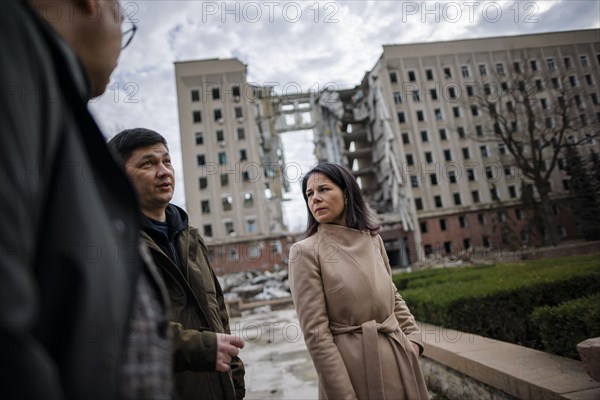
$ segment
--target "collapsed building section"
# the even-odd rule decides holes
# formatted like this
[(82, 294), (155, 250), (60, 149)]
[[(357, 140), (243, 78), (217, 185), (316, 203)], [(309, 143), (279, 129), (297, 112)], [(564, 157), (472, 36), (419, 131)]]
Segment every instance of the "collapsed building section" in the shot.
[(414, 213), (407, 198), (406, 183), (402, 178), (398, 163), (401, 158), (395, 153), (403, 148), (396, 143), (386, 102), (377, 83), (377, 73), (366, 74), (363, 84), (352, 89), (322, 92), (317, 101), (321, 109), (322, 128), (315, 132), (315, 152), (319, 160), (335, 162), (348, 167), (357, 179), (370, 207), (382, 226), (381, 234), (392, 265), (405, 268), (418, 259), (416, 253), (412, 260), (408, 248), (408, 243), (414, 240)]

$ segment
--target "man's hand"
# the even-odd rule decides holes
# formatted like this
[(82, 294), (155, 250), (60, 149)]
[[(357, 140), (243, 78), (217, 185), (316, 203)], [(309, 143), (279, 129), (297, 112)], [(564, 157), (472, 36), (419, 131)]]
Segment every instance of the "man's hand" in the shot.
[(244, 348), (244, 342), (241, 337), (233, 335), (221, 333), (216, 333), (217, 341), (216, 371), (221, 372), (227, 372), (230, 368), (231, 359), (239, 354), (239, 349)]

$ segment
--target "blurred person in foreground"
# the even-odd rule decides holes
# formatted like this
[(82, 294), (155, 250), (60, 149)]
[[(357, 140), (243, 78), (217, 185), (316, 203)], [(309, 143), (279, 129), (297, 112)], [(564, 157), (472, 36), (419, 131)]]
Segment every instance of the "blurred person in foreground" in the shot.
[(0, 371), (0, 385), (3, 399), (165, 399), (171, 397), (171, 342), (168, 336), (167, 304), (168, 298), (146, 249), (146, 264), (142, 263), (137, 202), (132, 186), (109, 152), (102, 134), (87, 108), (87, 100), (103, 94), (122, 48), (131, 40), (134, 30), (123, 33), (121, 4), (112, 0), (49, 0), (27, 1), (5, 0), (0, 11), (1, 64), (0, 129), (0, 169), (2, 180), (0, 199), (0, 217), (3, 227), (0, 237)]
[(109, 146), (115, 155), (122, 163), (138, 194), (142, 214), (141, 234), (159, 268), (169, 293), (173, 312), (171, 326), (174, 343), (175, 388), (179, 399), (241, 399), (245, 397), (244, 366), (238, 354), (244, 343), (241, 338), (230, 334), (229, 319), (222, 290), (209, 261), (207, 248), (197, 229), (190, 226), (188, 216), (184, 210), (170, 203), (174, 193), (175, 175), (167, 143), (164, 137), (155, 131), (143, 128), (123, 130), (109, 141)]
[(392, 282), (390, 264), (381, 238), (377, 233), (379, 227), (373, 221), (356, 180), (347, 169), (332, 163), (319, 163), (302, 178), (302, 189), (308, 212), (306, 238), (292, 246), (289, 258), (290, 286), (294, 303), (306, 344), (318, 374), (320, 399), (428, 399), (428, 393), (418, 360), (423, 348), (420, 342), (419, 329), (413, 316)]

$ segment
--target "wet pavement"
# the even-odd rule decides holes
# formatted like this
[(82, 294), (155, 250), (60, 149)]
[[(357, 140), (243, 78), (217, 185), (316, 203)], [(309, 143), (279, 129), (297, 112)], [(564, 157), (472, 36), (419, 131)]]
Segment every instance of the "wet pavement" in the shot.
[(230, 319), (231, 332), (242, 336), (246, 344), (240, 355), (245, 364), (246, 399), (264, 399), (309, 400), (318, 398), (317, 376), (305, 345), (295, 311), (293, 308), (262, 313), (257, 313)]

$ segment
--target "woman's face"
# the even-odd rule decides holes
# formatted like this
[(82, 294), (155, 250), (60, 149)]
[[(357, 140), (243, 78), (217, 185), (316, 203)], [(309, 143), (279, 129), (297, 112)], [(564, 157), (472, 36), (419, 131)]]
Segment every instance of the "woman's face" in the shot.
[(313, 216), (317, 222), (341, 225), (346, 227), (345, 196), (342, 190), (324, 174), (317, 172), (308, 177), (306, 188), (307, 204)]

